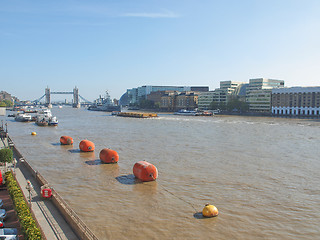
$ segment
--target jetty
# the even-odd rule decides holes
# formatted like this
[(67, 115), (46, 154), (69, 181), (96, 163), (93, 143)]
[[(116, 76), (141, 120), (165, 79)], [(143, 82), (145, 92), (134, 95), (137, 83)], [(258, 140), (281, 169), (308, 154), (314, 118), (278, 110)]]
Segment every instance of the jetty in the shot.
[[(12, 164), (7, 164), (1, 167), (2, 174), (7, 171), (12, 171), (14, 176), (24, 195), (25, 200), (28, 202), (30, 210), (42, 234), (43, 239), (52, 240), (99, 240), (94, 234), (79, 217), (40, 173), (33, 168), (18, 150), (3, 127), (0, 127), (0, 149), (6, 147), (12, 148), (13, 156), (16, 161)], [(41, 193), (41, 187), (45, 185), (51, 186), (52, 194), (51, 199), (43, 199)], [(30, 181), (33, 187), (31, 191), (29, 192), (26, 187), (27, 185), (27, 181)]]

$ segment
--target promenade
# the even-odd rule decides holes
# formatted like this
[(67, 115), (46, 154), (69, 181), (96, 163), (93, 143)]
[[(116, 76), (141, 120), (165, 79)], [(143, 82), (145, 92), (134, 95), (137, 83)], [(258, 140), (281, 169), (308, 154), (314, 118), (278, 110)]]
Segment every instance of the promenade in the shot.
[[(29, 170), (22, 158), (20, 161), (19, 157), (14, 154), (14, 158), (19, 159), (15, 167), (11, 163), (7, 167), (3, 166), (1, 168), (3, 175), (7, 169), (12, 169), (16, 177), (17, 181), (21, 188), (26, 199), (31, 199), (31, 205), (30, 207), (33, 213), (36, 220), (40, 226), (45, 239), (50, 240), (76, 240), (81, 239), (77, 237), (77, 236), (63, 217), (60, 212), (53, 203), (50, 199), (42, 199), (41, 196), (40, 185), (36, 179)], [(27, 184), (27, 180), (29, 180), (33, 186), (33, 190), (29, 193), (26, 188)], [(7, 145), (7, 143), (1, 139), (0, 144), (0, 149)]]
[(26, 188), (27, 184), (27, 180), (29, 180), (33, 186), (33, 190), (30, 192), (31, 198), (31, 209), (45, 236), (49, 240), (53, 239), (65, 240), (63, 239), (75, 240), (79, 239), (65, 220), (58, 210), (53, 204), (50, 199), (42, 199), (41, 196), (40, 185), (35, 179), (26, 167), (23, 162), (20, 162), (15, 169), (16, 178), (21, 188), (26, 199), (29, 199), (29, 193)]

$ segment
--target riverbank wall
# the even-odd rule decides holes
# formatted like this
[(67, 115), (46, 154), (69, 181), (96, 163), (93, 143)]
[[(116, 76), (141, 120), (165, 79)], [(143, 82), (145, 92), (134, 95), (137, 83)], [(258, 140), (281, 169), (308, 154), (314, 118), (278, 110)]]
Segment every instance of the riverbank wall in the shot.
[[(86, 225), (74, 211), (64, 200), (43, 176), (31, 166), (28, 162), (19, 151), (13, 143), (9, 136), (7, 135), (9, 144), (10, 142), (12, 151), (13, 149), (14, 156), (17, 160), (19, 164), (23, 165), (32, 176), (39, 185), (42, 186), (46, 184), (50, 186), (52, 190), (52, 196), (50, 200), (74, 232), (78, 237), (79, 239), (88, 240), (99, 240), (95, 235)], [(43, 228), (41, 231), (45, 234), (45, 230)], [(21, 184), (19, 184), (22, 188)], [(32, 213), (32, 208), (31, 211)]]

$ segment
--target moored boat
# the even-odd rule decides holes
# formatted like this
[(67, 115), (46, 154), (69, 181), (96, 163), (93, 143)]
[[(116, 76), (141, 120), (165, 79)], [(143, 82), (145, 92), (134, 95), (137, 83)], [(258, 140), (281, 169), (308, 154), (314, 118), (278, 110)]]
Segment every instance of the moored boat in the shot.
[(179, 111), (174, 113), (174, 115), (178, 115), (191, 116), (212, 116), (214, 115), (213, 112), (209, 111), (201, 111), (189, 110), (181, 109), (183, 110), (179, 110)]
[(15, 120), (21, 122), (28, 122), (32, 120), (32, 116), (30, 114), (22, 113), (17, 113), (15, 117)]
[(40, 120), (37, 119), (35, 123), (39, 126), (48, 126), (48, 122), (45, 120), (44, 119)]
[(209, 111), (202, 111), (204, 112), (199, 112), (198, 116), (213, 116), (214, 115), (213, 112)]
[(41, 109), (36, 117), (36, 124), (39, 126), (56, 126), (58, 125), (58, 121), (56, 117), (54, 116), (52, 116), (51, 110), (47, 108), (43, 109)]
[(182, 109), (180, 110), (179, 111), (174, 113), (174, 115), (178, 115), (191, 116), (195, 116), (199, 113), (197, 111), (191, 110)]
[(112, 114), (113, 115), (117, 115), (121, 112), (119, 111), (112, 111), (111, 115)]
[(88, 110), (95, 111), (101, 111), (110, 112), (117, 111), (121, 111), (121, 106), (117, 105), (112, 101), (108, 92), (107, 90), (105, 96), (106, 97), (101, 97), (100, 95), (99, 99), (95, 100), (95, 103), (89, 106), (88, 109)]

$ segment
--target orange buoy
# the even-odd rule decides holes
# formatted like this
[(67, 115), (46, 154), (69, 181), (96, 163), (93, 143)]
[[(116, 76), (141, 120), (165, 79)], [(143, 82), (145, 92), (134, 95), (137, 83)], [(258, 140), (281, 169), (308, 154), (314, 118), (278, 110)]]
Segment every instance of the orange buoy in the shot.
[(61, 145), (72, 145), (73, 143), (73, 138), (69, 136), (62, 136), (61, 135), (60, 140)]
[(79, 143), (79, 147), (81, 151), (85, 152), (89, 152), (94, 151), (95, 147), (94, 143), (88, 140), (83, 140)]
[(142, 181), (146, 182), (149, 181), (155, 181), (158, 176), (158, 171), (156, 167), (152, 164), (145, 161), (140, 161), (134, 164), (133, 171), (134, 176)]
[(100, 160), (105, 163), (117, 163), (119, 159), (119, 156), (117, 152), (113, 150), (106, 148), (105, 148), (101, 150), (99, 156)]

